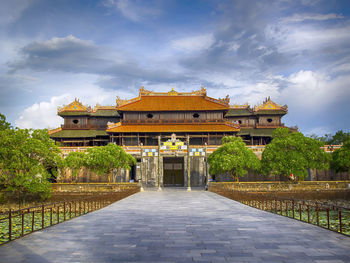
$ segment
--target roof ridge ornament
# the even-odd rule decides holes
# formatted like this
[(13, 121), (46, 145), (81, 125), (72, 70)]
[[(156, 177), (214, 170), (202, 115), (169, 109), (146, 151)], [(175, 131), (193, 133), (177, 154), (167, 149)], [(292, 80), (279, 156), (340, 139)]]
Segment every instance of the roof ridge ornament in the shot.
[(103, 106), (97, 103), (95, 107), (93, 108), (92, 112), (95, 112), (99, 110), (115, 110), (116, 108), (115, 106), (107, 105), (108, 106)]
[(245, 104), (241, 104), (235, 103), (232, 105), (230, 105), (230, 108), (233, 109), (246, 109), (251, 110), (251, 108), (249, 104), (248, 103), (247, 101)]
[(172, 87), (170, 91), (166, 92), (155, 92), (148, 90), (147, 90), (142, 86), (139, 91), (139, 97), (146, 95), (153, 96), (198, 96), (198, 95), (206, 97), (207, 96), (207, 92), (204, 86), (202, 86), (200, 90), (196, 90), (191, 92), (179, 92), (174, 89), (174, 87)]
[(219, 101), (225, 104), (229, 105), (230, 101), (230, 99), (229, 95), (225, 95), (227, 96), (224, 98), (218, 98), (218, 102)]
[(147, 90), (143, 87), (145, 86), (141, 86), (141, 88), (139, 90), (139, 97), (141, 97), (143, 95), (148, 95), (154, 92), (151, 92), (153, 91)]
[(271, 100), (270, 96), (268, 97), (266, 97), (263, 103), (259, 105), (255, 106), (254, 107), (254, 111), (265, 110), (278, 110), (287, 111), (288, 108), (287, 105), (282, 106), (276, 103)]
[(80, 99), (75, 98), (73, 102), (67, 105), (63, 105), (62, 107), (57, 107), (59, 113), (67, 111), (74, 111), (87, 112), (91, 112), (92, 110), (92, 108), (88, 105), (84, 105), (78, 100)]
[(179, 94), (177, 91), (176, 92), (172, 86), (171, 92), (170, 90), (167, 94), (171, 96), (175, 96)]

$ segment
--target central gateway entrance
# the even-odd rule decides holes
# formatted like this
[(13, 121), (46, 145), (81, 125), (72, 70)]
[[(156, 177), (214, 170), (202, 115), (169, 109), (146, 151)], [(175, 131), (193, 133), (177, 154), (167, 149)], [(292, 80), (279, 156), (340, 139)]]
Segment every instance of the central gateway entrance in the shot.
[(184, 158), (182, 157), (164, 157), (163, 160), (163, 176), (164, 174), (163, 180), (163, 184), (165, 187), (170, 186), (184, 186)]

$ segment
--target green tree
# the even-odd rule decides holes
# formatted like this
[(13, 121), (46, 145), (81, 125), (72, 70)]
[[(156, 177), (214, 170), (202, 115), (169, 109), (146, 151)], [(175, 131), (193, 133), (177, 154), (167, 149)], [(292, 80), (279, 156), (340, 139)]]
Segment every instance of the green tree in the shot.
[(239, 180), (239, 176), (243, 177), (247, 174), (249, 169), (253, 169), (255, 170), (259, 169), (260, 164), (259, 160), (256, 156), (252, 150), (247, 148), (241, 137), (229, 136), (231, 137), (225, 137), (222, 139), (223, 145), (211, 154), (208, 158), (208, 162), (210, 166), (210, 174), (220, 174), (228, 172), (238, 183)]
[(336, 132), (331, 139), (327, 141), (327, 144), (332, 145), (338, 145), (342, 144), (346, 141), (350, 140), (350, 134), (349, 132), (345, 132), (342, 130), (340, 130)]
[(31, 131), (31, 136), (32, 138), (40, 141), (41, 143), (37, 145), (37, 150), (40, 150), (40, 156), (38, 156), (38, 158), (40, 162), (48, 172), (52, 174), (53, 176), (57, 177), (57, 168), (59, 168), (63, 166), (63, 157), (62, 159), (61, 151), (54, 141), (50, 137), (47, 129), (37, 129)]
[(299, 180), (303, 180), (307, 174), (307, 168), (313, 169), (315, 168), (322, 169), (328, 169), (330, 157), (324, 150), (320, 148), (323, 144), (321, 141), (304, 136), (301, 132), (295, 132), (291, 133), (288, 128), (279, 128), (274, 131), (272, 142), (266, 146), (262, 156), (262, 171), (265, 175), (271, 173), (275, 175), (283, 175), (290, 179), (291, 173)]
[(64, 167), (71, 169), (72, 173), (72, 181), (76, 181), (77, 175), (78, 172), (81, 168), (86, 166), (87, 157), (86, 153), (82, 152), (70, 152), (64, 160)]
[(319, 136), (315, 134), (312, 134), (307, 136), (307, 137), (314, 139), (323, 143), (323, 145), (328, 143), (326, 142), (331, 139), (332, 136), (330, 134), (326, 134), (323, 136)]
[(11, 129), (0, 130), (0, 186), (8, 195), (17, 196), (20, 205), (29, 196), (45, 198), (51, 194), (51, 189), (48, 180), (51, 176), (47, 169), (57, 166), (60, 161), (60, 151), (49, 137), (46, 130)]
[(334, 135), (330, 134), (325, 134), (324, 136), (320, 136), (313, 134), (307, 137), (309, 137), (318, 140), (328, 145), (339, 145), (344, 143), (345, 141), (350, 140), (350, 132), (345, 132), (342, 130), (338, 130)]
[(10, 123), (6, 122), (6, 117), (2, 114), (0, 112), (0, 131), (2, 130), (6, 130), (11, 128), (11, 127)]
[(331, 168), (335, 170), (337, 172), (350, 172), (350, 140), (348, 140), (344, 142), (343, 146), (339, 149), (335, 150), (332, 155)]
[(131, 165), (136, 164), (135, 158), (125, 152), (121, 146), (117, 145), (111, 143), (106, 146), (95, 147), (88, 149), (86, 159), (86, 167), (99, 174), (108, 174), (108, 179), (110, 183), (116, 179), (111, 176), (114, 169), (118, 169), (122, 168), (130, 170), (131, 169)]

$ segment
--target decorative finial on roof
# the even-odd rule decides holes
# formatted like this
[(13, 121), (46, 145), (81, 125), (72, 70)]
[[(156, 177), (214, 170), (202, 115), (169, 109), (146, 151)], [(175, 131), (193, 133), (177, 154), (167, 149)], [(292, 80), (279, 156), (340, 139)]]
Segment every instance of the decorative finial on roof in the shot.
[(171, 90), (171, 91), (168, 92), (168, 95), (173, 96), (178, 95), (178, 92), (174, 90), (173, 86)]
[(282, 106), (276, 103), (271, 100), (270, 96), (268, 97), (266, 97), (263, 103), (259, 105), (254, 107), (254, 111), (265, 110), (280, 110), (287, 111), (288, 108), (287, 105)]
[(219, 101), (225, 104), (229, 105), (230, 101), (230, 98), (228, 94), (225, 98), (218, 98)]
[(151, 91), (145, 89), (144, 86), (141, 86), (140, 90), (139, 91), (139, 96), (144, 95), (146, 95), (152, 93)]
[(83, 105), (79, 100), (80, 99), (75, 98), (73, 102), (67, 105), (63, 105), (63, 107), (58, 107), (58, 112), (69, 111), (82, 111), (91, 112), (91, 107), (87, 105)]

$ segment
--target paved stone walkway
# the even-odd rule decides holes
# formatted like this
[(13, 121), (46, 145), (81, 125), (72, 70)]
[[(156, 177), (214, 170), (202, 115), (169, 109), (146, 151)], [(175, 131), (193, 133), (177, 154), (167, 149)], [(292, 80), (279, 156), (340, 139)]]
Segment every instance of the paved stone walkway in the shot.
[(341, 235), (324, 229), (284, 217), (251, 208), (209, 192), (199, 191), (170, 191), (159, 192), (152, 191), (139, 193), (111, 205), (105, 208), (32, 234), (7, 244), (0, 247), (0, 262), (29, 262), (33, 263), (48, 262), (196, 262), (340, 262), (350, 262), (350, 238)]

